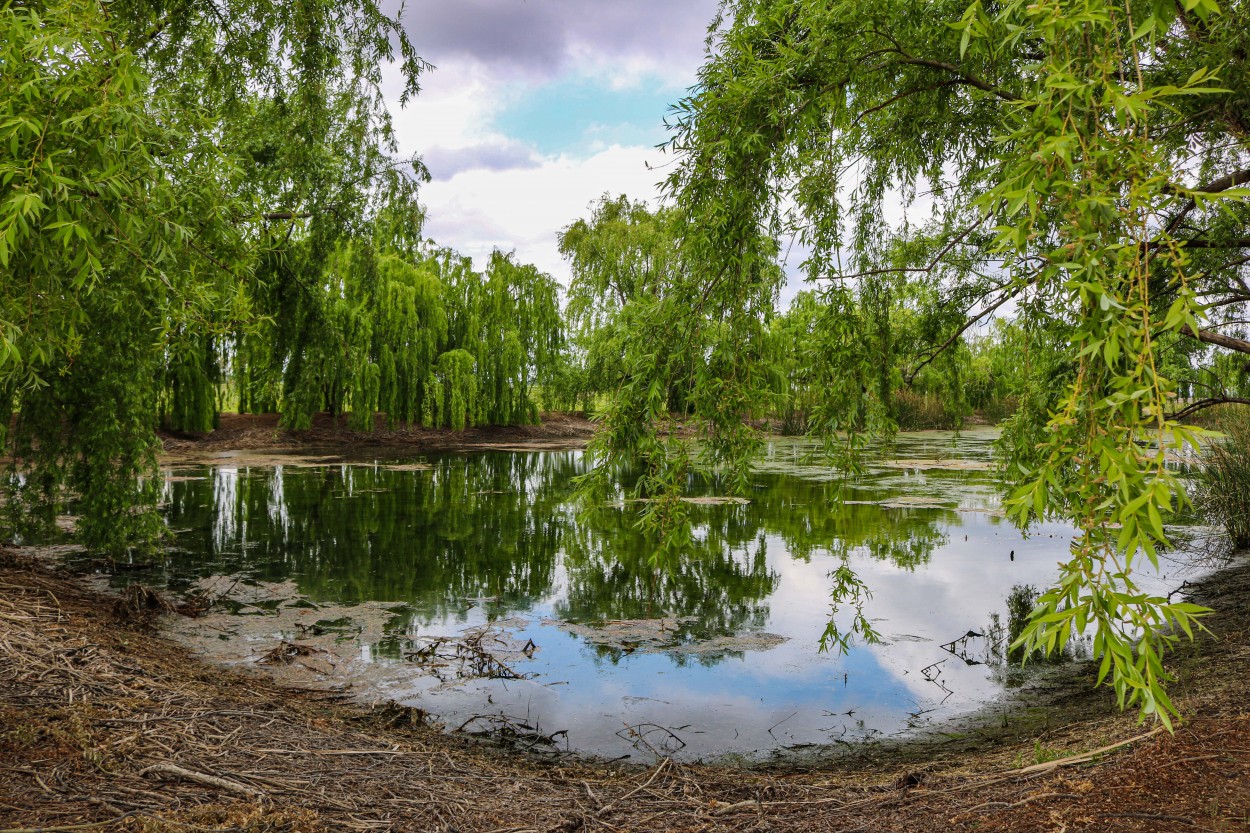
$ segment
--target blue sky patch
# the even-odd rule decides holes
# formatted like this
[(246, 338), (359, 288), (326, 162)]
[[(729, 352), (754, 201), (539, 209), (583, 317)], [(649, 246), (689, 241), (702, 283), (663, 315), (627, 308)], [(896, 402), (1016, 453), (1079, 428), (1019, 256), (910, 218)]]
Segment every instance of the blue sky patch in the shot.
[(639, 84), (615, 90), (600, 78), (581, 76), (561, 79), (522, 91), (495, 116), (493, 128), (509, 137), (531, 146), (544, 155), (566, 154), (585, 158), (612, 144), (653, 146), (669, 138), (662, 122), (671, 104), (682, 96), (683, 91), (654, 77), (644, 78)]

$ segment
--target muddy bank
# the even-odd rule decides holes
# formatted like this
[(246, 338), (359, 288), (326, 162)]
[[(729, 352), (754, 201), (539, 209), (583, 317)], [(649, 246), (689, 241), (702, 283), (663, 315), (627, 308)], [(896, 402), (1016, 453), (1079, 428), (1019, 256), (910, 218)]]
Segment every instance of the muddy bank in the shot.
[[(1220, 612), (1209, 622), (1215, 635), (1179, 657), (1177, 695), (1188, 720), (1175, 736), (1149, 732), (1121, 714), (1067, 723), (986, 749), (932, 749), (900, 756), (883, 749), (799, 772), (754, 772), (667, 762), (639, 769), (560, 758), (544, 761), (481, 746), (421, 726), (421, 714), (391, 706), (370, 708), (340, 700), (335, 693), (303, 691), (189, 660), (184, 649), (151, 632), (152, 623), (66, 574), (12, 553), (0, 553), (0, 771), (0, 826), (10, 828), (91, 826), (103, 830), (166, 831), (200, 829), (251, 831), (391, 830), (478, 831), (787, 830), (822, 831), (1245, 830), (1250, 819), (1250, 743), (1248, 622), (1250, 573), (1243, 567), (1212, 576), (1192, 592)], [(1089, 760), (1027, 767), (1132, 739), (1138, 740)]]
[(311, 429), (296, 431), (281, 428), (277, 414), (227, 414), (221, 414), (219, 428), (205, 435), (194, 435), (159, 432), (165, 454), (173, 458), (195, 458), (227, 451), (281, 451), (294, 452), (392, 449), (410, 451), (448, 451), (497, 448), (509, 449), (519, 447), (529, 450), (581, 448), (594, 433), (594, 423), (579, 414), (545, 413), (537, 425), (471, 427), (462, 431), (398, 425), (388, 428), (384, 414), (376, 416), (374, 431), (362, 431), (349, 427), (346, 417), (334, 417), (326, 413), (316, 414)]

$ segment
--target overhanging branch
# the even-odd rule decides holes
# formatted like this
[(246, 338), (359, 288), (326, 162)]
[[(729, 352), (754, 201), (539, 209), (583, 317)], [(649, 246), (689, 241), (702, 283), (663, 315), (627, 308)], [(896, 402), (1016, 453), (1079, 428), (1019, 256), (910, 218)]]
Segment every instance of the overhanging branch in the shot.
[[(1203, 194), (1212, 194), (1219, 193), (1250, 182), (1250, 169), (1237, 171), (1198, 186), (1194, 191)], [(1196, 197), (1191, 197), (1165, 228), (1165, 234), (1169, 235), (1173, 234), (1187, 215), (1197, 207), (1197, 201)]]
[(1183, 325), (1180, 330), (1181, 334), (1194, 338), (1204, 343), (1222, 347), (1238, 352), (1250, 355), (1250, 341), (1229, 336), (1205, 329), (1200, 329), (1196, 333), (1187, 325)]
[(1180, 240), (1176, 241), (1184, 248), (1193, 249), (1237, 249), (1250, 248), (1250, 237), (1245, 237), (1241, 238), (1233, 238), (1226, 240), (1195, 239), (1191, 240)]
[(1222, 404), (1237, 404), (1250, 405), (1250, 399), (1235, 397), (1212, 397), (1193, 402), (1180, 410), (1166, 416), (1170, 420), (1178, 420), (1183, 419), (1199, 411)]
[(920, 371), (953, 345), (972, 326), (999, 308), (1018, 294), (1024, 286), (1018, 286), (1004, 294), (999, 300), (967, 320), (962, 326), (915, 367), (905, 374), (905, 385), (910, 386)]
[(261, 218), (267, 221), (286, 221), (309, 218), (314, 215), (310, 212), (302, 212), (281, 211), (277, 212), (272, 212), (261, 214)]
[(994, 95), (1006, 101), (1012, 102), (1019, 101), (1020, 97), (1014, 93), (989, 83), (974, 75), (964, 72), (960, 67), (946, 62), (914, 57), (900, 50), (900, 63), (945, 71), (955, 76), (955, 81), (981, 90)]

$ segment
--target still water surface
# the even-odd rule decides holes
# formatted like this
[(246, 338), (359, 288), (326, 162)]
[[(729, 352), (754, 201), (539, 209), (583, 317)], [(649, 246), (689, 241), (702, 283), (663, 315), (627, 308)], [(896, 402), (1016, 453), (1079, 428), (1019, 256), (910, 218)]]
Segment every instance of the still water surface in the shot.
[[(332, 463), (224, 456), (210, 465), (172, 465), (165, 473), (166, 514), (178, 544), (155, 580), (224, 597), (223, 611), (183, 627), (182, 639), (225, 660), (254, 663), (282, 640), (319, 648), (293, 662), (318, 681), (351, 681), (356, 694), (423, 708), (451, 729), (490, 730), (552, 736), (559, 748), (604, 757), (674, 754), (686, 759), (737, 756), (758, 760), (812, 744), (838, 744), (903, 733), (982, 706), (1019, 681), (1020, 673), (1002, 662), (999, 637), (1008, 624), (1007, 597), (1017, 585), (1047, 585), (1073, 531), (1060, 524), (1039, 525), (1026, 540), (998, 511), (998, 493), (989, 467), (994, 431), (905, 435), (875, 455), (863, 475), (849, 482), (812, 456), (815, 446), (804, 440), (775, 440), (758, 463), (749, 502), (692, 506), (696, 539), (681, 559), (658, 567), (636, 525), (639, 506), (630, 502), (579, 515), (572, 480), (585, 468), (579, 451), (499, 451)], [(846, 557), (874, 593), (866, 611), (886, 642), (841, 656), (817, 650), (830, 610), (830, 572)], [(715, 483), (692, 486), (691, 496), (715, 496)]]

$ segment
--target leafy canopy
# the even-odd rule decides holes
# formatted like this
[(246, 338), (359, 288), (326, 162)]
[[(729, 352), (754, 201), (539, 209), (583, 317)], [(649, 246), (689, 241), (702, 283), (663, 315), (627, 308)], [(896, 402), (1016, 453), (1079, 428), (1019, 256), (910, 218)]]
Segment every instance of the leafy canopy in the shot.
[[(642, 452), (656, 490), (679, 481), (686, 458), (661, 441), (666, 403), (654, 392), (676, 379), (673, 354), (706, 356), (702, 369), (687, 375), (691, 407), (708, 433), (707, 461), (740, 473), (755, 444), (750, 421), (768, 409), (775, 386), (762, 344), (777, 284), (768, 269), (781, 237), (792, 234), (810, 251), (805, 272), (821, 289), (819, 380), (825, 394), (811, 428), (834, 437), (891, 429), (891, 413), (865, 363), (874, 309), (889, 309), (889, 293), (909, 291), (935, 326), (922, 328), (904, 381), (962, 344), (962, 333), (999, 309), (1013, 308), (1030, 371), (1002, 446), (1010, 515), (1023, 527), (1040, 518), (1067, 518), (1080, 529), (1055, 587), (1042, 595), (1020, 642), (1028, 649), (1061, 650), (1074, 631), (1092, 627), (1102, 671), (1121, 701), (1171, 724), (1161, 653), (1182, 634), (1192, 635), (1200, 608), (1143, 593), (1133, 579), (1136, 566), (1168, 545), (1166, 522), (1187, 500), (1169, 456), (1199, 442), (1201, 432), (1179, 421), (1177, 345), (1196, 340), (1248, 353), (1250, 344), (1222, 330), (1246, 304), (1250, 163), (1250, 4), (1236, 0), (1041, 0), (1029, 2), (729, 0), (710, 37), (710, 53), (691, 95), (677, 106), (671, 148), (681, 162), (667, 183), (678, 213), (684, 269), (649, 316), (636, 322), (624, 360), (628, 378), (606, 412), (607, 428), (597, 450), (602, 462)], [(898, 201), (912, 205), (907, 223), (887, 221)], [(839, 586), (863, 593), (850, 577), (839, 576)]]
[(162, 527), (155, 510), (155, 428), (205, 433), (228, 404), (245, 411), (280, 411), (287, 427), (307, 428), (318, 411), (349, 415), (356, 428), (371, 429), (380, 410), (393, 422), (451, 426), (536, 420), (533, 390), (548, 383), (564, 337), (552, 278), (497, 252), (485, 272), (424, 240), (417, 191), (426, 174), (418, 159), (399, 158), (382, 87), (387, 64), (399, 74), (401, 103), (417, 92), (422, 63), (398, 21), (373, 1), (278, 3), (53, 0), (33, 3), (0, 0), (0, 94), (0, 331), (0, 442), (9, 453), (6, 510), (19, 533), (49, 525), (75, 495), (82, 543), (112, 557), (154, 548)]
[(152, 546), (159, 523), (154, 513), (155, 422), (158, 409), (190, 427), (202, 427), (213, 408), (211, 364), (222, 356), (222, 338), (256, 319), (256, 299), (275, 286), (279, 264), (296, 262), (302, 279), (319, 276), (345, 241), (388, 242), (420, 230), (414, 210), (419, 164), (397, 158), (381, 91), (381, 63), (397, 62), (405, 98), (416, 92), (421, 63), (399, 24), (371, 2), (252, 3), (59, 0), (4, 3), (0, 8), (0, 361), (0, 433), (16, 418), (8, 444), (14, 464), (6, 505), (19, 529), (55, 516), (67, 490), (80, 494), (83, 541), (108, 555)]

